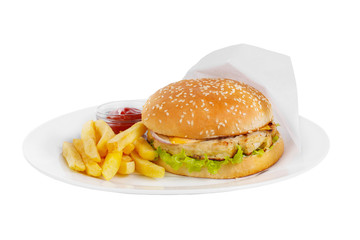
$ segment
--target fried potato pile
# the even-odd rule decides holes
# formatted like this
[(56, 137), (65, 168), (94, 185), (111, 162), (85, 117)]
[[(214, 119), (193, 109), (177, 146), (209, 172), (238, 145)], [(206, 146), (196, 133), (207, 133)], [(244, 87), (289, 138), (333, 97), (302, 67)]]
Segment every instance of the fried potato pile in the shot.
[(98, 177), (102, 176), (106, 180), (112, 179), (116, 174), (123, 175), (128, 175), (136, 171), (143, 175), (154, 178), (160, 178), (164, 177), (165, 172), (164, 168), (151, 162), (157, 158), (157, 152), (151, 146), (142, 136), (147, 130), (141, 121), (126, 130), (116, 135), (108, 124), (102, 120), (98, 120), (94, 121), (90, 120), (83, 125), (80, 139), (73, 139), (73, 142), (63, 142), (63, 155), (69, 167), (75, 171), (84, 172), (89, 176)]

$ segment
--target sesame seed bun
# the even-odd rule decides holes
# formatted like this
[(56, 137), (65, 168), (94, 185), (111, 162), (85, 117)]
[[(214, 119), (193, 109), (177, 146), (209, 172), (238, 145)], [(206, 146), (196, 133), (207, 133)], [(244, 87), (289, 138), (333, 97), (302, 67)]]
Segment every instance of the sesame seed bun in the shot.
[(160, 159), (155, 162), (159, 165), (165, 168), (166, 171), (174, 174), (186, 176), (203, 178), (224, 179), (238, 178), (248, 176), (262, 171), (272, 166), (279, 160), (283, 153), (284, 149), (284, 143), (281, 137), (277, 141), (270, 150), (268, 148), (262, 156), (255, 155), (251, 155), (243, 158), (242, 162), (237, 164), (233, 164), (229, 163), (221, 167), (216, 174), (212, 174), (204, 167), (198, 172), (189, 172), (186, 167), (182, 166), (178, 170), (174, 170), (174, 169), (159, 158)]
[(160, 134), (185, 138), (200, 139), (216, 138), (226, 136), (234, 136), (250, 132), (255, 131), (271, 122), (273, 117), (271, 105), (266, 97), (260, 92), (247, 84), (237, 81), (229, 79), (210, 79), (205, 78), (201, 79), (183, 80), (168, 85), (154, 93), (147, 101), (143, 108), (142, 115), (142, 121), (148, 129)]

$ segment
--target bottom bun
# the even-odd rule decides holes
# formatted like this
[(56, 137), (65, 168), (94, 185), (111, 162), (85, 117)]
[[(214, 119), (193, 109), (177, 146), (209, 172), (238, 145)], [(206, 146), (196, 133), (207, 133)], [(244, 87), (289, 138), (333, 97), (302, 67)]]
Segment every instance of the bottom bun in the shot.
[(251, 155), (243, 158), (243, 162), (236, 164), (231, 164), (231, 163), (221, 166), (221, 167), (216, 174), (209, 173), (206, 167), (202, 168), (200, 172), (189, 172), (186, 167), (182, 166), (177, 170), (175, 170), (170, 166), (160, 159), (155, 163), (165, 168), (166, 171), (174, 174), (186, 176), (203, 178), (222, 179), (227, 179), (243, 177), (251, 175), (262, 171), (272, 166), (279, 160), (283, 153), (284, 149), (284, 141), (280, 137), (271, 150), (267, 150), (262, 156), (256, 155)]

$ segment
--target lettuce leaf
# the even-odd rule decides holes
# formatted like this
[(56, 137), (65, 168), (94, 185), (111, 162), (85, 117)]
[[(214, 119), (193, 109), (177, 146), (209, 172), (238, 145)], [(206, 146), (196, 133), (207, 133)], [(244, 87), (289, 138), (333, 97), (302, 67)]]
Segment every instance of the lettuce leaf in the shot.
[(182, 153), (176, 155), (172, 155), (163, 150), (159, 147), (158, 146), (157, 153), (158, 151), (158, 156), (167, 164), (171, 166), (174, 170), (178, 170), (183, 164), (182, 160), (181, 162), (181, 157), (182, 157), (184, 153), (186, 158), (186, 155), (184, 151), (182, 151)]
[(241, 163), (243, 159), (243, 152), (239, 145), (236, 146), (238, 150), (236, 154), (232, 157), (234, 158), (229, 158), (229, 161), (234, 164)]
[(203, 160), (198, 160), (190, 157), (186, 157), (184, 160), (184, 162), (187, 168), (190, 173), (193, 172), (197, 172), (201, 171), (202, 167), (205, 166), (205, 159)]
[(270, 151), (274, 146), (274, 144), (278, 141), (279, 137), (279, 135), (275, 135), (272, 139), (272, 144), (269, 148)]
[(212, 160), (208, 159), (207, 155), (205, 153), (205, 158), (206, 166), (209, 172), (209, 173), (214, 174), (216, 174), (220, 168), (222, 164), (223, 161)]
[(149, 145), (150, 144), (155, 150), (154, 143), (154, 139), (149, 140), (148, 138)]
[(279, 138), (278, 134), (277, 136), (276, 134), (272, 139), (272, 143), (274, 144)]
[(203, 159), (197, 159), (187, 156), (183, 148), (179, 154), (172, 155), (168, 153), (159, 147), (157, 149), (158, 156), (167, 164), (173, 168), (174, 170), (178, 170), (181, 166), (185, 166), (189, 172), (199, 172), (204, 167), (206, 167), (210, 174), (216, 174), (223, 164), (224, 165), (229, 163), (234, 164), (242, 162), (244, 156), (241, 147), (237, 145), (237, 152), (233, 158), (227, 157), (221, 161), (208, 159), (207, 155), (205, 154)]
[(258, 150), (254, 150), (252, 153), (252, 155), (259, 155), (260, 157), (264, 154), (264, 150), (262, 149), (256, 149)]

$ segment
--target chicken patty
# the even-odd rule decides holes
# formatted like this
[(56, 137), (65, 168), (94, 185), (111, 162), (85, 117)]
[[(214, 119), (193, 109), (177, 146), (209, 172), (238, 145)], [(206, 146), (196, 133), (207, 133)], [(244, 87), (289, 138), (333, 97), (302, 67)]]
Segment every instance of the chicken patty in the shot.
[[(152, 142), (153, 146), (156, 148), (160, 147), (164, 150), (173, 155), (178, 154), (184, 149), (186, 155), (199, 159), (203, 159), (206, 154), (209, 159), (218, 160), (222, 160), (226, 157), (232, 157), (236, 154), (237, 150), (237, 145), (239, 145), (243, 151), (244, 154), (249, 155), (255, 150), (259, 148), (269, 148), (272, 144), (272, 138), (279, 133), (278, 132), (275, 124), (271, 123), (267, 126), (269, 126), (269, 130), (258, 131), (242, 135), (227, 137), (205, 140), (197, 140), (192, 142), (181, 144), (169, 144), (159, 141), (155, 138), (148, 131), (148, 140)], [(157, 134), (160, 137), (165, 139), (168, 137)]]

